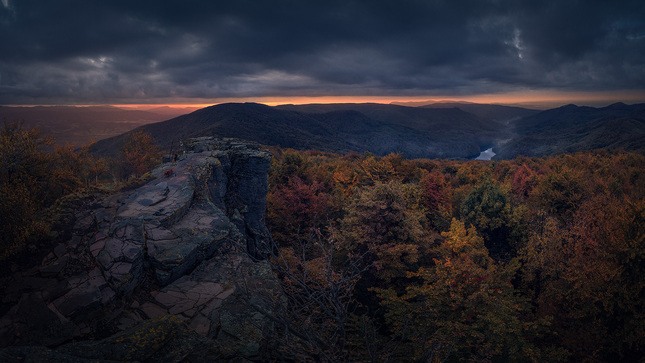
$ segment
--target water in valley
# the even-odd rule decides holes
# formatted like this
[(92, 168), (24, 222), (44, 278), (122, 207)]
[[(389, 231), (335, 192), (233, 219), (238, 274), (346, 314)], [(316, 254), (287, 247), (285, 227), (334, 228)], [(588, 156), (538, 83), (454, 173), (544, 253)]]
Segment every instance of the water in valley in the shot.
[(496, 154), (497, 153), (493, 152), (492, 148), (488, 148), (480, 153), (480, 155), (474, 160), (484, 160), (488, 161), (492, 159)]

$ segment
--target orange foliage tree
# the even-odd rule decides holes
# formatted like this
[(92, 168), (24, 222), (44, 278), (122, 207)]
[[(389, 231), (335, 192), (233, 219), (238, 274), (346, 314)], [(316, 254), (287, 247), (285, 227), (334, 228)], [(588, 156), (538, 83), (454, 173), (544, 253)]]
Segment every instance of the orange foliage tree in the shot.
[(645, 299), (645, 201), (618, 200), (606, 195), (600, 195), (581, 204), (576, 214), (565, 224), (552, 217), (547, 218), (541, 228), (537, 228), (522, 252), (524, 262), (523, 271), (527, 288), (531, 290), (540, 315), (553, 317), (553, 331), (564, 348), (571, 352), (575, 360), (632, 361), (643, 356), (645, 349), (642, 339), (645, 334)]
[(3, 230), (0, 234), (0, 258), (4, 258), (21, 250), (27, 241), (43, 237), (48, 231), (48, 224), (42, 214), (44, 209), (52, 204), (61, 196), (88, 184), (90, 180), (105, 170), (105, 162), (88, 154), (87, 146), (76, 152), (72, 146), (55, 147), (53, 138), (41, 135), (37, 129), (24, 128), (22, 122), (6, 123), (0, 131), (0, 226)]
[(47, 226), (38, 216), (38, 211), (55, 197), (49, 193), (52, 181), (54, 158), (48, 151), (53, 148), (53, 139), (49, 137), (43, 137), (37, 129), (24, 129), (22, 122), (5, 123), (0, 133), (0, 225), (2, 229), (0, 236), (0, 242), (1, 246), (0, 257), (6, 257), (14, 253), (23, 246), (26, 241), (35, 236), (41, 235), (47, 231)]
[(387, 311), (386, 315), (392, 334), (398, 337), (415, 360), (431, 362), (452, 361), (540, 361), (541, 353), (531, 342), (529, 338), (538, 333), (536, 322), (521, 319), (528, 311), (527, 301), (517, 296), (511, 281), (520, 263), (516, 260), (506, 265), (496, 264), (489, 256), (483, 240), (473, 227), (466, 229), (463, 223), (453, 219), (450, 230), (442, 234), (446, 239), (436, 250), (437, 256), (433, 266), (423, 267), (407, 275), (411, 279), (405, 286), (405, 292), (401, 295), (393, 288), (376, 288)]
[[(286, 151), (270, 177), (274, 203), (269, 203), (268, 215), (278, 210), (268, 221), (279, 234), (285, 230), (284, 219), (310, 219), (313, 211), (328, 218), (329, 225), (337, 229), (337, 264), (353, 256), (363, 256), (374, 268), (364, 273), (354, 287), (357, 314), (351, 320), (372, 342), (348, 341), (348, 345), (365, 348), (365, 355), (357, 355), (355, 360), (494, 361), (637, 361), (645, 354), (641, 336), (645, 336), (644, 287), (645, 156), (614, 151), (587, 152), (544, 158), (526, 158), (490, 163), (431, 160), (406, 160), (396, 153), (383, 158), (369, 154), (339, 156)], [(310, 257), (305, 269), (313, 273), (321, 263), (319, 257), (306, 250)], [(280, 208), (286, 203), (292, 212)], [(324, 196), (327, 204), (315, 199)], [(441, 237), (437, 232), (450, 229)]]
[(341, 244), (345, 251), (354, 254), (360, 254), (368, 250), (372, 251), (372, 258), (377, 270), (376, 275), (385, 281), (389, 282), (395, 278), (405, 276), (406, 271), (419, 263), (429, 239), (428, 234), (422, 226), (423, 215), (411, 207), (406, 197), (405, 186), (397, 182), (391, 182), (386, 184), (377, 182), (375, 186), (362, 189), (355, 197), (347, 207), (346, 215), (341, 222)]
[(131, 175), (139, 176), (149, 171), (159, 163), (161, 155), (153, 137), (148, 133), (142, 130), (139, 130), (129, 134), (121, 148), (118, 162), (121, 168), (122, 177), (127, 177)]

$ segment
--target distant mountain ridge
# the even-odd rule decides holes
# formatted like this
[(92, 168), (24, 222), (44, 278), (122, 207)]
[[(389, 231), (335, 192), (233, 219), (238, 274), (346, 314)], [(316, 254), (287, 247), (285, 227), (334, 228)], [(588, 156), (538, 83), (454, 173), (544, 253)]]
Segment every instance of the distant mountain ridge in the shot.
[[(627, 105), (620, 103), (601, 108), (570, 105), (543, 111), (495, 105), (444, 103), (418, 107), (370, 103), (356, 104), (318, 104), (270, 106), (254, 103), (226, 103), (205, 108), (165, 121), (139, 127), (152, 134), (162, 148), (168, 150), (186, 138), (204, 136), (234, 137), (287, 148), (310, 149), (342, 153), (367, 151), (381, 155), (399, 151), (409, 158), (445, 158), (466, 159), (475, 157), (485, 148), (493, 147), (499, 158), (512, 158), (519, 155), (542, 156), (588, 149), (607, 148), (622, 148), (630, 151), (645, 152), (645, 128), (644, 124), (645, 104)], [(114, 156), (127, 135), (120, 135), (97, 142), (93, 149), (97, 154)]]
[(465, 103), (447, 102), (439, 102), (428, 105), (420, 106), (424, 108), (458, 108), (462, 110), (473, 114), (481, 118), (494, 120), (507, 123), (518, 119), (536, 114), (540, 112), (539, 110), (528, 109), (519, 107), (499, 105), (489, 104)]
[[(494, 120), (483, 119), (457, 108), (423, 108), (378, 104), (324, 104), (268, 106), (254, 103), (229, 103), (209, 107), (166, 121), (140, 127), (153, 135), (163, 149), (167, 149), (184, 138), (213, 135), (246, 139), (268, 145), (300, 149), (314, 149), (344, 153), (353, 151), (360, 152), (369, 151), (381, 155), (393, 152), (401, 152), (410, 158), (469, 158), (477, 155), (482, 147), (493, 144), (504, 132), (502, 124)], [(102, 155), (114, 155), (126, 136), (122, 135), (98, 142), (93, 150)]]
[(606, 107), (598, 108), (572, 105), (568, 105), (545, 111), (520, 119), (512, 124), (512, 131), (514, 135), (508, 142), (498, 144), (496, 151), (499, 158), (512, 158), (519, 155), (532, 156), (542, 156), (574, 152), (583, 150), (607, 148), (619, 148), (629, 151), (645, 153), (645, 103), (641, 104), (627, 105), (623, 103), (616, 103)]

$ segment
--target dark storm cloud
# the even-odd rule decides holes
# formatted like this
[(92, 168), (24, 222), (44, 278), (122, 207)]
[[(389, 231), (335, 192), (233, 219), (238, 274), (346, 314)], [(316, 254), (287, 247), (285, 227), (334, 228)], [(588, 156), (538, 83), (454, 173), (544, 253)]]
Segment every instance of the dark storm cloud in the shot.
[(72, 1), (0, 0), (0, 103), (92, 102), (123, 103), (130, 101), (149, 102), (162, 98), (206, 98), (311, 95), (460, 95), (512, 91), (518, 89), (604, 90), (645, 88), (645, 3), (641, 1), (513, 1), (509, 0), (435, 1), (304, 1), (300, 0), (250, 1)]

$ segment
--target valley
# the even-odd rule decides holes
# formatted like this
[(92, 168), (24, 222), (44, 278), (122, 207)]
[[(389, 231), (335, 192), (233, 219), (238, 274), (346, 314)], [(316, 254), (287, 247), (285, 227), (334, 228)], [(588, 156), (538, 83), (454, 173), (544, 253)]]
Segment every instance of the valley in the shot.
[[(520, 155), (531, 156), (544, 156), (592, 149), (617, 148), (641, 153), (645, 152), (645, 104), (626, 105), (616, 104), (601, 108), (569, 106), (543, 111), (495, 105), (462, 104), (442, 104), (438, 106), (411, 107), (382, 104), (317, 104), (269, 106), (253, 103), (228, 103), (208, 107), (166, 121), (144, 125), (138, 128), (151, 134), (162, 149), (169, 150), (172, 144), (177, 145), (183, 138), (205, 136), (233, 137), (258, 142), (265, 145), (302, 150), (310, 149), (345, 154), (351, 152), (380, 154), (400, 153), (409, 158), (473, 159), (477, 157), (482, 149), (492, 146), (496, 159), (509, 159)], [(100, 155), (114, 155), (126, 136), (120, 135), (97, 142), (92, 150)]]
[[(58, 145), (73, 144), (78, 146), (97, 141), (91, 150), (99, 155), (114, 156), (128, 133), (137, 130), (143, 130), (151, 135), (163, 150), (168, 150), (185, 138), (205, 136), (233, 137), (258, 142), (265, 145), (302, 150), (317, 150), (344, 154), (352, 152), (381, 154), (400, 153), (409, 158), (473, 159), (478, 158), (510, 159), (520, 155), (529, 156), (544, 156), (592, 149), (617, 148), (641, 153), (645, 152), (645, 104), (628, 105), (620, 103), (598, 108), (569, 105), (544, 111), (499, 105), (444, 102), (412, 107), (393, 104), (361, 103), (315, 104), (270, 106), (254, 103), (226, 103), (200, 109), (163, 107), (144, 110), (120, 108), (109, 106), (75, 107), (71, 106), (29, 107), (0, 107), (0, 118), (7, 121), (24, 120), (26, 127), (38, 127), (44, 135), (53, 135)], [(492, 146), (492, 150), (480, 155), (481, 151)]]
[(22, 107), (10, 106), (0, 106), (0, 121), (13, 122), (23, 120), (26, 127), (36, 127), (44, 134), (53, 136), (58, 145), (72, 144), (78, 146), (84, 145), (97, 141), (122, 134), (141, 126), (169, 119), (191, 111), (192, 109), (162, 107), (148, 110), (140, 110), (110, 106), (26, 106)]

